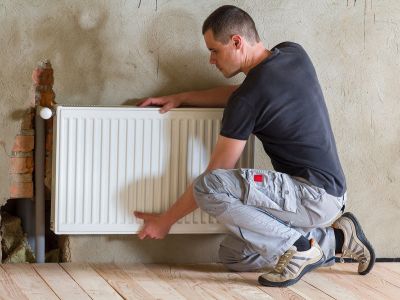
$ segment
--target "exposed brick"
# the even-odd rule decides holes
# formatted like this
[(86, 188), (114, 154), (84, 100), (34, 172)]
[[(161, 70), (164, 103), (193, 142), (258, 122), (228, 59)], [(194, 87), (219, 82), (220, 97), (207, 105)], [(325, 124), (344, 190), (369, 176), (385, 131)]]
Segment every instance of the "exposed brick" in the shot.
[(32, 198), (33, 196), (33, 183), (31, 182), (12, 182), (10, 188), (10, 197), (13, 198)]
[(28, 182), (32, 182), (33, 180), (33, 178), (32, 173), (25, 173), (23, 174), (10, 174), (11, 182), (16, 183)]
[[(34, 127), (35, 107), (30, 107), (23, 116), (21, 123), (21, 132), (15, 139), (10, 160), (10, 170), (9, 170), (11, 182), (10, 191), (11, 198), (29, 198), (33, 197), (33, 180), (34, 160), (33, 156), (34, 144)], [(31, 104), (39, 104), (43, 106), (50, 107), (55, 104), (55, 94), (52, 88), (54, 81), (53, 70), (50, 61), (42, 61), (33, 72), (32, 77), (34, 83), (30, 98), (32, 98)], [(46, 156), (46, 179), (49, 184), (51, 181), (51, 161), (52, 139), (52, 120), (46, 120), (46, 147), (47, 151)]]
[(53, 119), (48, 119), (50, 120), (46, 120), (46, 128), (47, 132), (51, 132), (52, 134), (53, 130)]
[(47, 133), (46, 136), (45, 149), (50, 152), (52, 151), (53, 141), (52, 142), (53, 137), (52, 133)]
[(23, 135), (32, 135), (32, 137), (35, 133), (35, 130), (33, 129), (23, 129), (25, 130), (21, 130), (20, 134)]
[(32, 157), (12, 157), (10, 160), (10, 172), (11, 174), (15, 174), (28, 173), (33, 172), (33, 167), (34, 163)]
[(19, 152), (29, 152), (33, 150), (34, 148), (34, 136), (32, 135), (17, 135), (14, 141), (14, 145), (12, 149), (12, 151)]
[(44, 107), (52, 107), (55, 103), (55, 93), (51, 90), (49, 91), (42, 91), (40, 94), (40, 99), (37, 98), (35, 99), (40, 101), (40, 105)]
[(53, 70), (51, 66), (50, 62), (46, 61), (39, 64), (39, 66), (33, 71), (32, 78), (35, 84), (38, 85), (48, 85), (53, 86), (54, 82)]
[(11, 153), (11, 157), (33, 157), (33, 153), (32, 151), (30, 152), (18, 152), (12, 151)]
[(33, 128), (33, 114), (32, 110), (28, 110), (28, 111), (24, 116), (21, 123), (21, 130), (29, 130)]
[(50, 189), (51, 189), (52, 179), (52, 158), (51, 153), (47, 153), (46, 155), (45, 162), (45, 178), (44, 183), (45, 181), (45, 186)]

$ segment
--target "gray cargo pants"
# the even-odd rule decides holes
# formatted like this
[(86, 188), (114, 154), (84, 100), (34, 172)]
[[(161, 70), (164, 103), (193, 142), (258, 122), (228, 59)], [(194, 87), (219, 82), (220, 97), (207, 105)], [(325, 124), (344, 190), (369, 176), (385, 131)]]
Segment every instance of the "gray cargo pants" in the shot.
[(194, 195), (198, 206), (227, 227), (231, 233), (223, 241), (220, 246), (219, 253), (221, 262), (231, 270), (240, 271), (248, 271), (273, 267), (281, 255), (291, 247), (298, 238), (302, 235), (316, 240), (325, 254), (325, 265), (330, 265), (334, 263), (335, 247), (335, 239), (333, 229), (329, 227), (340, 213), (346, 201), (346, 195), (338, 197), (327, 194), (325, 190), (312, 185), (302, 178), (295, 178), (283, 173), (266, 170), (242, 169), (229, 170), (217, 169), (199, 176), (194, 183)]

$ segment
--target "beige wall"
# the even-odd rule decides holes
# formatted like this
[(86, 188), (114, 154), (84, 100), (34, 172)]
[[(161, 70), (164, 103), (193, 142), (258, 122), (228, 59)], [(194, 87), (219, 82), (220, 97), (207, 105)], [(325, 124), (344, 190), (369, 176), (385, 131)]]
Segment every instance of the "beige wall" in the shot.
[[(28, 104), (31, 72), (39, 59), (49, 58), (54, 67), (56, 99), (58, 103), (91, 104), (120, 104), (134, 98), (170, 93), (190, 89), (200, 89), (230, 82), (240, 82), (243, 77), (227, 81), (208, 63), (208, 54), (202, 39), (201, 26), (203, 19), (214, 9), (227, 1), (151, 0), (133, 1), (19, 1), (5, 0), (0, 3), (0, 62), (1, 66), (0, 89), (1, 110), (0, 139), (7, 152), (1, 150), (0, 166), (1, 198), (4, 202), (8, 185), (8, 156), (24, 109)], [(400, 3), (394, 0), (382, 1), (320, 1), (231, 1), (247, 10), (254, 18), (263, 41), (269, 47), (286, 40), (298, 42), (304, 46), (315, 64), (327, 102), (340, 156), (348, 180), (349, 202), (348, 208), (357, 214), (377, 251), (378, 257), (400, 257), (400, 241), (397, 237), (400, 224), (400, 136), (400, 107), (396, 98), (400, 93), (399, 43), (400, 39)], [(163, 260), (186, 261), (215, 260), (219, 236), (172, 236), (165, 240), (140, 242), (133, 236), (79, 236), (70, 239), (71, 259), (97, 261), (158, 261)], [(257, 167), (265, 167), (267, 162), (262, 149), (257, 147)]]

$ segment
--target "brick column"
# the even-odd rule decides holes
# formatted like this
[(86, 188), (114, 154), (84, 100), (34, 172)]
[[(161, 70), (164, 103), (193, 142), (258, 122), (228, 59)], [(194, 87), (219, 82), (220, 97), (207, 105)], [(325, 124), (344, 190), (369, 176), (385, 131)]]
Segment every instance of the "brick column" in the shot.
[(10, 198), (33, 198), (33, 180), (32, 175), (34, 166), (33, 155), (34, 145), (33, 112), (33, 108), (27, 109), (27, 111), (21, 124), (21, 132), (16, 136), (12, 150), (10, 161), (10, 169), (9, 171), (11, 179), (10, 191)]
[[(11, 179), (10, 191), (10, 199), (17, 198), (33, 198), (34, 191), (32, 174), (34, 169), (34, 157), (33, 153), (34, 149), (34, 118), (35, 110), (33, 106), (27, 110), (21, 125), (21, 132), (16, 136), (10, 159), (10, 169), (9, 171)], [(55, 103), (55, 94), (53, 90), (53, 86), (54, 80), (52, 67), (50, 61), (44, 61), (39, 63), (33, 72), (32, 76), (33, 82), (33, 99), (32, 104), (47, 107), (52, 107)], [(52, 141), (52, 119), (46, 122), (46, 161), (45, 184), (50, 191), (51, 185), (51, 163)]]
[[(47, 60), (40, 63), (33, 73), (32, 78), (34, 82), (35, 94), (35, 99), (36, 105), (38, 105), (51, 108), (56, 104), (55, 99), (55, 94), (53, 90), (54, 79), (52, 67), (50, 61)], [(46, 120), (46, 146), (45, 169), (45, 185), (49, 192), (51, 188), (52, 162), (52, 144), (53, 124), (53, 120)]]

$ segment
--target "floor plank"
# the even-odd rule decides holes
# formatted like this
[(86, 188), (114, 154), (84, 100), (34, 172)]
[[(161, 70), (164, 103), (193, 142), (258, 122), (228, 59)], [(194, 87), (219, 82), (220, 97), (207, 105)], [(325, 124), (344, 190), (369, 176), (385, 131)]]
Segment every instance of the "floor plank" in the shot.
[[(350, 300), (357, 299), (361, 299), (358, 295), (356, 290), (352, 290), (347, 284), (343, 285), (341, 281), (333, 280), (327, 276), (320, 270), (317, 270), (306, 274), (303, 276), (302, 280), (319, 289), (323, 291), (327, 294), (336, 299), (346, 299)], [(332, 268), (329, 268), (330, 272), (333, 272)]]
[(394, 268), (395, 263), (376, 263), (373, 269), (374, 274), (393, 284), (400, 288), (400, 273), (393, 271), (393, 266)]
[(118, 300), (122, 299), (120, 295), (110, 286), (108, 284), (97, 272), (86, 263), (62, 263), (61, 266), (80, 286), (92, 299), (99, 300)]
[(94, 268), (123, 298), (128, 299), (156, 299), (152, 295), (145, 290), (134, 280), (124, 271), (119, 268), (114, 264), (90, 264), (92, 268)]
[[(260, 286), (265, 292), (270, 294), (275, 299), (325, 299), (334, 299), (326, 293), (302, 280), (293, 285), (287, 288), (274, 288), (270, 287)], [(263, 273), (251, 272), (244, 272), (239, 274), (258, 285), (258, 277)]]
[(390, 268), (392, 271), (397, 273), (400, 274), (400, 264), (399, 262), (391, 263), (387, 262), (389, 263), (379, 263), (377, 264), (383, 265)]
[(239, 272), (240, 276), (247, 280), (248, 284), (250, 284), (256, 286), (262, 290), (274, 299), (305, 299), (305, 298), (289, 288), (277, 288), (261, 286), (258, 282), (258, 277), (263, 273), (255, 272)]
[(385, 298), (385, 294), (380, 291), (373, 289), (360, 279), (362, 277), (356, 273), (357, 268), (356, 264), (348, 264), (348, 270), (340, 270), (337, 263), (335, 266), (327, 268), (322, 268), (306, 274), (303, 278), (304, 281), (323, 291), (327, 294), (337, 299), (380, 299)]
[(306, 299), (330, 300), (334, 299), (334, 298), (330, 296), (323, 291), (317, 288), (302, 280), (301, 280), (296, 283), (296, 284), (289, 287), (289, 289), (290, 289), (299, 295)]
[(26, 295), (28, 299), (36, 299), (41, 300), (46, 299), (59, 299), (56, 295), (50, 288), (44, 280), (40, 277), (31, 264), (3, 264), (2, 267), (7, 273), (9, 276), (21, 290), (22, 293)]
[(28, 299), (21, 291), (17, 284), (13, 281), (9, 275), (0, 267), (0, 299), (15, 299), (17, 300), (22, 299), (20, 300)]
[(65, 271), (61, 266), (55, 263), (47, 263), (45, 264), (33, 264), (33, 266), (37, 272), (47, 283), (60, 299), (69, 299), (73, 298), (75, 300), (88, 300), (91, 298), (83, 290)]
[(368, 274), (364, 276), (358, 274), (357, 269), (358, 264), (343, 263), (345, 264), (336, 264), (334, 269), (340, 272), (347, 273), (346, 278), (348, 281), (353, 282), (358, 284), (362, 284), (374, 290), (378, 293), (382, 295), (386, 299), (399, 299), (400, 295), (400, 288), (387, 281), (383, 278), (379, 276), (375, 273), (375, 268)]
[(134, 280), (146, 291), (157, 299), (161, 299), (184, 300), (185, 298), (180, 294), (169, 284), (160, 278), (148, 268), (142, 264), (116, 264), (117, 266), (128, 274), (132, 280)]
[(247, 282), (236, 273), (230, 273), (225, 270), (221, 270), (221, 266), (214, 264), (208, 265), (146, 265), (149, 269), (171, 285), (175, 289), (187, 299), (272, 299), (256, 287), (248, 285)]
[(357, 264), (337, 264), (329, 268), (321, 268), (315, 271), (308, 273), (296, 284), (287, 288), (271, 288), (260, 286), (256, 280), (261, 273), (253, 272), (245, 272), (241, 273), (229, 272), (220, 264), (173, 265), (121, 264), (81, 264), (65, 263), (59, 264), (5, 264), (0, 266), (0, 299), (114, 299), (221, 299), (225, 300), (232, 299), (346, 299), (400, 299), (400, 264), (396, 263), (377, 263), (372, 271), (367, 276), (362, 276), (357, 273)]
[(270, 295), (261, 290), (257, 285), (249, 284), (247, 280), (240, 276), (239, 273), (230, 272), (220, 264), (199, 264), (195, 265), (174, 266), (174, 271), (178, 272), (196, 286), (201, 286), (203, 292), (205, 292), (211, 296), (220, 299), (272, 299)]
[(186, 299), (191, 299), (195, 300), (198, 299), (211, 298), (207, 291), (203, 291), (202, 287), (196, 287), (196, 284), (186, 276), (181, 274), (178, 267), (169, 265), (159, 264), (156, 265), (150, 264), (145, 266), (154, 273), (161, 279), (166, 282), (170, 285), (181, 295)]

